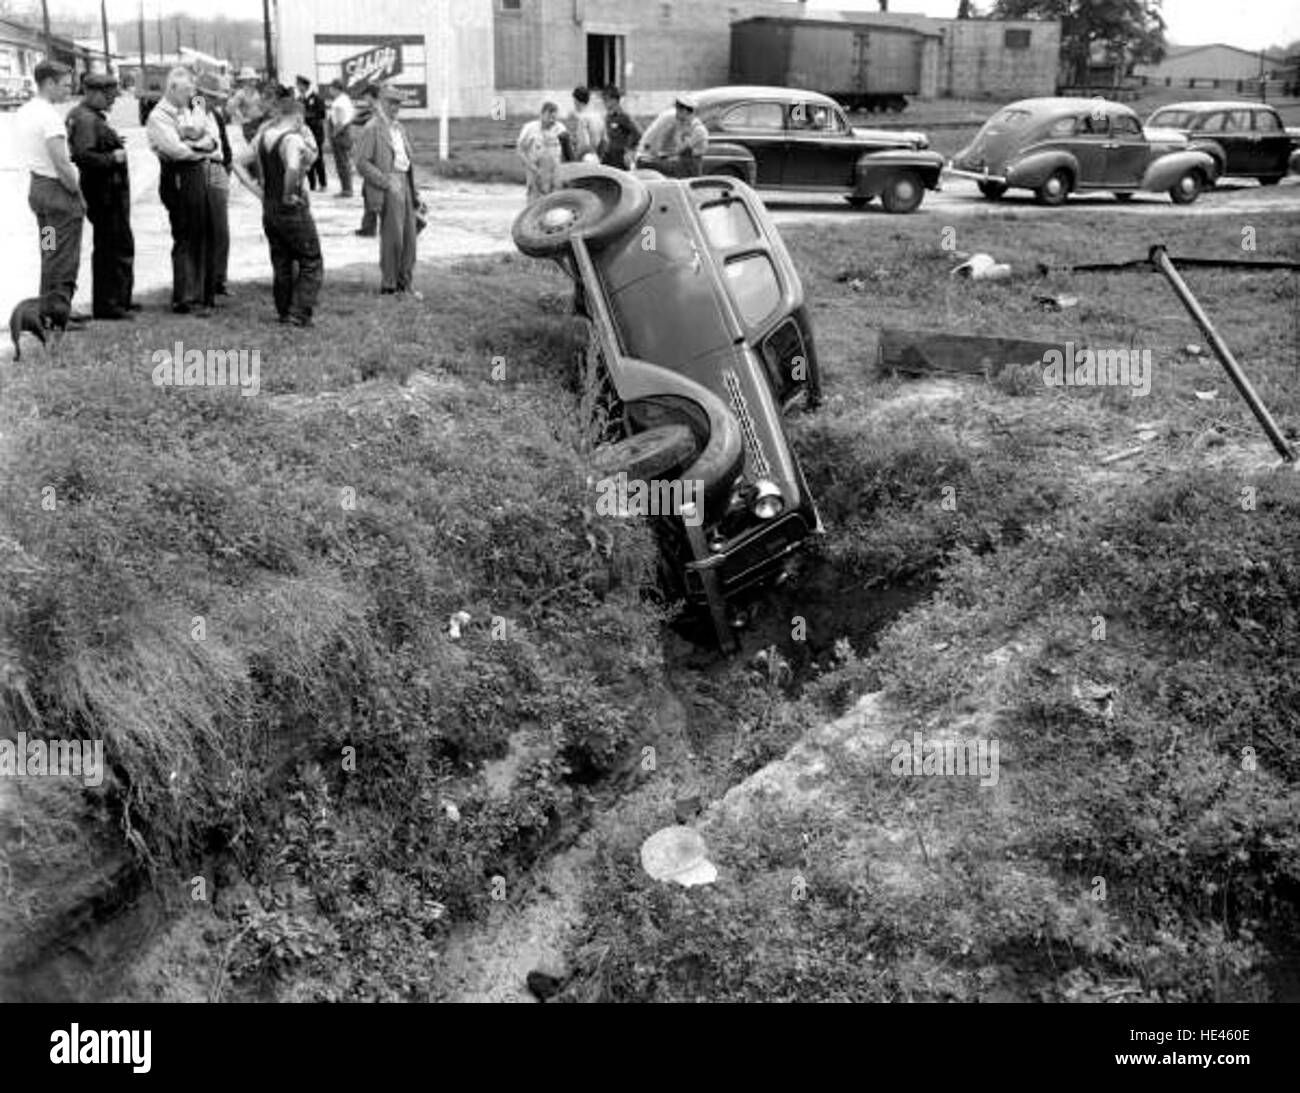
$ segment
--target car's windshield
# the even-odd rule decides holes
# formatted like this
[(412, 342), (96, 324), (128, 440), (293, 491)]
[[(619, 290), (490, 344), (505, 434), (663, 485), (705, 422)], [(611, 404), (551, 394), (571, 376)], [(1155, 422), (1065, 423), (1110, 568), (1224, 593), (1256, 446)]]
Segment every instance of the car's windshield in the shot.
[(1195, 112), (1188, 110), (1169, 109), (1158, 111), (1151, 115), (1147, 122), (1148, 127), (1189, 128), (1195, 116)]
[(1029, 110), (1016, 108), (1006, 108), (998, 113), (986, 123), (983, 130), (985, 134), (1014, 131), (1023, 128), (1029, 121), (1032, 115)]

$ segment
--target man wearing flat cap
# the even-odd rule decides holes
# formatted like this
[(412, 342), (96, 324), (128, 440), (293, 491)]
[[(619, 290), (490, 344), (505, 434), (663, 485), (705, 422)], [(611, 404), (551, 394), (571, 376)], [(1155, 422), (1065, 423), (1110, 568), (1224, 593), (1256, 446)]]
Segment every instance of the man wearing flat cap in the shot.
[(660, 171), (670, 177), (695, 177), (702, 173), (704, 155), (708, 142), (708, 131), (696, 116), (696, 103), (690, 95), (678, 95), (672, 108), (660, 114), (644, 133), (637, 154), (638, 164)]
[(413, 149), (399, 118), (402, 93), (387, 85), (380, 90), (374, 112), (362, 132), (356, 146), (356, 167), (364, 182), (363, 191), (366, 208), (377, 212), (379, 219), (380, 243), (381, 293), (420, 296), (413, 287), (413, 275), (416, 256), (417, 216), (420, 206), (413, 170)]
[(91, 73), (84, 76), (82, 100), (70, 111), (66, 121), (70, 158), (80, 171), (81, 187), (87, 215), (94, 229), (92, 264), (92, 315), (94, 319), (119, 320), (132, 318), (133, 273), (134, 241), (130, 225), (130, 188), (126, 148), (121, 137), (109, 123), (106, 116), (118, 94), (118, 80), (109, 74)]

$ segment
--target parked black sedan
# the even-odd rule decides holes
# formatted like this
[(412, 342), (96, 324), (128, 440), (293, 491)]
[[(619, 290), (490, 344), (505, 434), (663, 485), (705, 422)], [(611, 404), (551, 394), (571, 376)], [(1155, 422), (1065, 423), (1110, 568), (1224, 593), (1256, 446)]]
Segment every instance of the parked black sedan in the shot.
[(706, 173), (734, 175), (759, 189), (839, 193), (857, 209), (877, 197), (890, 213), (911, 213), (921, 205), (926, 189), (939, 190), (944, 158), (931, 150), (925, 133), (854, 129), (837, 101), (815, 92), (773, 87), (735, 86), (714, 88), (696, 93), (697, 115), (711, 134), (704, 165)]
[(1276, 110), (1267, 104), (1237, 101), (1179, 103), (1157, 109), (1146, 121), (1147, 130), (1173, 130), (1188, 138), (1193, 146), (1209, 153), (1215, 160), (1219, 175), (1256, 178), (1263, 185), (1276, 184), (1287, 174), (1291, 157), (1296, 148), (1295, 138), (1289, 134)]

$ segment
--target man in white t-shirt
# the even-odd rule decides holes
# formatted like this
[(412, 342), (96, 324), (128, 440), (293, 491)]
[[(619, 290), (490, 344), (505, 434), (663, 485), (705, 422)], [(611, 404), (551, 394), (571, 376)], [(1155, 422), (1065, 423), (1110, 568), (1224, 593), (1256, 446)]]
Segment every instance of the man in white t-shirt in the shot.
[(341, 187), (340, 196), (353, 197), (352, 180), (352, 125), (356, 115), (356, 109), (341, 80), (335, 79), (326, 91), (328, 103), (327, 121), (330, 142)]
[(43, 61), (34, 70), (37, 93), (15, 114), (15, 134), (19, 166), (30, 173), (29, 204), (37, 219), (41, 252), (40, 295), (58, 294), (69, 306), (75, 293), (80, 258), (82, 231), (86, 207), (80, 188), (80, 173), (69, 156), (65, 118), (58, 105), (66, 102), (71, 92), (72, 70), (58, 62)]

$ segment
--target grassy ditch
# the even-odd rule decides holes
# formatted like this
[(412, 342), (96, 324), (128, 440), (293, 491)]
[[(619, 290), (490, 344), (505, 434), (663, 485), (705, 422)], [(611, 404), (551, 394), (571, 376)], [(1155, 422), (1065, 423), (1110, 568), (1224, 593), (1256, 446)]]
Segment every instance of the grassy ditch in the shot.
[[(35, 966), (111, 875), (145, 871), (172, 906), (221, 907), (214, 952), (240, 937), (227, 955), (230, 974), (259, 991), (314, 954), (352, 952), (375, 941), (374, 923), (405, 908), (400, 926), (433, 947), (440, 930), (490, 903), (493, 876), (514, 877), (585, 797), (572, 772), (608, 769), (618, 757), (656, 670), (656, 615), (641, 599), (652, 561), (647, 533), (624, 524), (594, 535), (584, 481), (574, 359), (583, 331), (564, 310), (561, 278), (522, 258), (464, 264), (432, 275), (424, 303), (381, 301), (346, 271), (330, 275), (317, 328), (298, 335), (272, 323), (268, 288), (245, 285), (237, 301), (209, 321), (146, 311), (140, 323), (69, 335), (55, 359), (25, 361), (7, 377), (0, 567), (0, 701), (5, 735), (103, 739), (108, 773), (98, 788), (59, 778), (4, 779), (4, 967)], [(236, 388), (160, 387), (151, 382), (155, 350), (186, 347), (258, 350), (261, 392), (246, 398)], [(551, 757), (520, 773), (518, 792), (504, 800), (466, 799), (464, 786), (524, 720), (552, 741)], [(420, 997), (425, 966), (382, 942), (370, 962), (336, 961), (351, 977), (321, 990), (339, 997)], [(458, 641), (448, 633), (455, 612), (472, 616)], [(15, 972), (14, 993), (43, 989)], [(458, 822), (449, 822), (446, 800), (461, 801)]]
[[(1161, 218), (1140, 235), (1102, 210), (1068, 209), (1049, 218), (1005, 214), (959, 224), (956, 246), (1009, 259), (1020, 275), (1006, 283), (971, 284), (947, 276), (955, 260), (937, 219), (865, 224), (854, 234), (820, 228), (785, 231), (810, 291), (830, 399), (824, 411), (798, 425), (795, 437), (830, 527), (827, 550), (840, 569), (877, 581), (940, 573), (936, 594), (889, 624), (872, 651), (843, 643), (782, 715), (812, 728), (789, 756), (720, 801), (701, 825), (720, 875), (715, 886), (685, 890), (650, 880), (636, 862), (643, 829), (615, 829), (600, 838), (569, 998), (618, 1000), (1221, 1000), (1293, 997), (1300, 861), (1296, 751), (1300, 572), (1292, 545), (1300, 525), (1300, 477), (1278, 463), (1214, 361), (1185, 349), (1200, 338), (1162, 278), (1144, 273), (1037, 278), (1032, 262), (1124, 260), (1163, 240), (1173, 254), (1240, 255), (1246, 226), (1264, 255), (1295, 255), (1300, 232), (1282, 217)], [(1152, 349), (1155, 379), (1145, 398), (1114, 388), (1049, 389), (1036, 369), (955, 380), (890, 378), (874, 373), (875, 331), (884, 324)], [(1203, 271), (1187, 277), (1288, 435), (1297, 438), (1297, 277)], [(990, 788), (963, 777), (900, 778), (891, 768), (892, 744), (916, 733), (999, 742), (1002, 778)], [(1047, 313), (1032, 297), (1040, 292), (1077, 294), (1078, 308)], [(1112, 463), (1104, 458), (1137, 445), (1142, 451)]]

